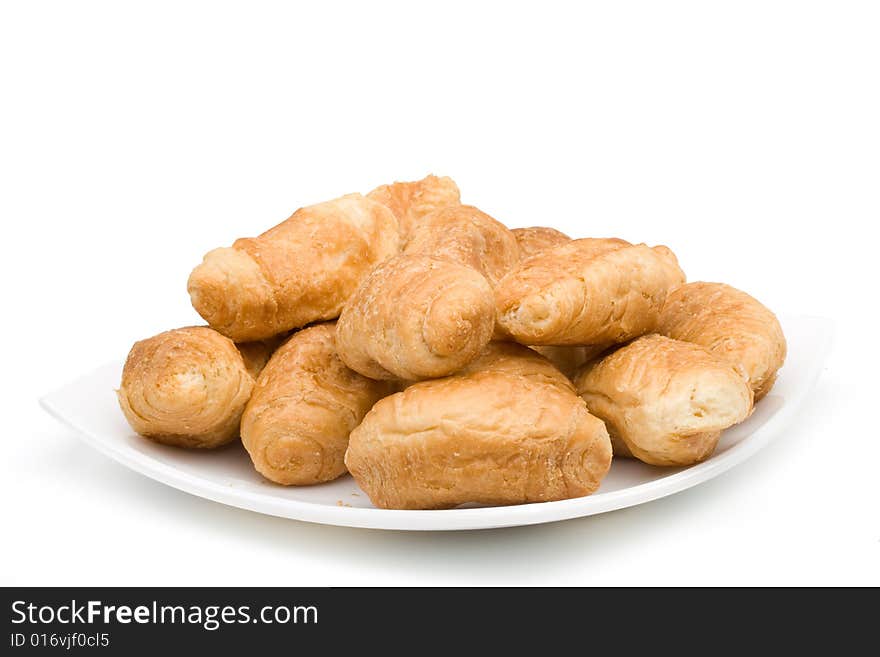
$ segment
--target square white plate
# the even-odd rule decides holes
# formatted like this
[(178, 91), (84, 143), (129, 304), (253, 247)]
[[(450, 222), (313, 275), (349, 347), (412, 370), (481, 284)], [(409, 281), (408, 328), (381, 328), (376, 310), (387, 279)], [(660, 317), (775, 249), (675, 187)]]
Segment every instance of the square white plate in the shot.
[(424, 511), (376, 510), (349, 475), (328, 484), (305, 487), (281, 487), (258, 476), (240, 442), (212, 452), (192, 451), (158, 445), (137, 435), (130, 429), (117, 405), (115, 393), (121, 374), (121, 363), (109, 364), (44, 397), (40, 402), (49, 413), (78, 432), (87, 444), (135, 471), (189, 493), (240, 508), (303, 521), (357, 527), (399, 530), (463, 530), (536, 524), (595, 514), (643, 503), (684, 490), (712, 478), (742, 462), (762, 448), (795, 416), (817, 379), (830, 346), (833, 325), (830, 320), (810, 317), (783, 318), (782, 323), (788, 343), (788, 358), (771, 393), (759, 402), (752, 416), (743, 423), (724, 432), (715, 454), (705, 462), (686, 468), (659, 468), (628, 459), (616, 459), (598, 491), (591, 496), (562, 501), (511, 506)]

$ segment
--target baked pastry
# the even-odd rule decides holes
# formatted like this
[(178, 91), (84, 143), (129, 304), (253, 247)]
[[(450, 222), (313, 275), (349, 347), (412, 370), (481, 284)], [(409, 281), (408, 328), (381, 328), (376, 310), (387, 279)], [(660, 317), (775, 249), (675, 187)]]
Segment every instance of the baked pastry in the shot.
[(511, 231), (517, 241), (522, 259), (544, 252), (549, 249), (571, 241), (571, 238), (565, 234), (553, 228), (547, 227), (528, 227), (526, 228), (516, 228)]
[(457, 370), (476, 357), (491, 338), (495, 320), (494, 297), (486, 280), (476, 270), (446, 260), (424, 256), (401, 255), (376, 268), (361, 284), (344, 309), (337, 325), (337, 345), (341, 359), (355, 371), (375, 379), (418, 379), (444, 376)]
[(772, 388), (786, 355), (786, 342), (781, 326), (775, 315), (758, 301), (746, 293), (721, 283), (694, 282), (682, 286), (669, 295), (661, 312), (658, 331), (667, 336), (701, 345), (732, 363), (753, 389), (756, 401), (760, 399)]
[(508, 342), (491, 342), (481, 352), (477, 358), (472, 361), (458, 373), (462, 376), (488, 372), (509, 374), (517, 376), (523, 376), (531, 380), (557, 386), (561, 388), (574, 391), (574, 384), (548, 360), (530, 349), (525, 349), (520, 345)]
[(516, 341), (528, 345), (604, 345), (622, 342), (654, 330), (668, 291), (684, 282), (685, 277), (671, 251), (665, 247), (650, 248), (643, 244), (633, 245), (623, 240), (586, 238), (571, 241), (527, 259), (502, 279), (496, 289), (497, 322), (502, 331)]
[(412, 228), (403, 248), (403, 254), (433, 256), (471, 267), (482, 274), (493, 286), (512, 268), (518, 263), (520, 256), (516, 238), (506, 226), (474, 207), (467, 205), (452, 205), (441, 208), (426, 216)]
[(429, 175), (421, 180), (410, 182), (396, 182), (389, 185), (383, 185), (371, 191), (367, 196), (387, 206), (395, 215), (399, 223), (401, 236), (405, 239), (410, 233), (412, 229), (423, 217), (444, 206), (460, 204), (460, 195), (458, 187), (451, 178)]
[(335, 324), (325, 323), (307, 328), (294, 334), (275, 352), (259, 377), (241, 421), (242, 442), (259, 473), (271, 481), (286, 485), (306, 485), (332, 480), (346, 472), (343, 460), (350, 433), (376, 401), (392, 391), (389, 384), (368, 379), (347, 368), (335, 352)]
[(515, 344), (491, 343), (479, 358), (451, 377), (416, 383), (378, 402), (352, 433), (345, 461), (355, 479), (377, 507), (396, 509), (423, 509), (450, 508), (468, 502), (497, 505), (557, 500), (587, 495), (595, 491), (611, 465), (611, 443), (603, 423), (589, 413), (566, 378), (536, 352)]
[[(573, 346), (533, 345), (532, 348), (549, 360), (568, 377), (572, 377), (580, 367), (593, 357), (604, 350), (605, 345), (591, 346)], [(521, 260), (537, 255), (557, 246), (570, 242), (571, 238), (556, 229), (545, 227), (529, 227), (527, 228), (516, 228), (511, 231), (514, 235), (519, 245)], [(497, 337), (504, 338), (504, 330), (499, 330)]]
[(649, 464), (667, 466), (683, 466), (701, 461), (713, 453), (722, 430), (746, 419), (751, 412), (753, 401), (752, 391), (731, 365), (699, 345), (675, 340), (655, 334), (640, 338), (587, 367), (575, 379), (576, 388), (592, 413), (605, 421), (617, 456), (633, 456)]
[(208, 327), (187, 327), (164, 332), (134, 344), (125, 363), (117, 396), (121, 409), (132, 428), (141, 435), (163, 444), (195, 448), (213, 448), (232, 441), (239, 436), (239, 422), (254, 385), (253, 373), (258, 372), (268, 346), (247, 345), (244, 350), (247, 360), (232, 341)]
[(188, 288), (194, 308), (216, 330), (237, 341), (260, 340), (315, 321), (337, 318), (342, 307), (361, 280), (372, 268), (398, 252), (400, 244), (397, 219), (386, 206), (358, 194), (352, 194), (335, 200), (299, 209), (290, 218), (256, 238), (239, 239), (230, 247), (211, 250), (189, 276)]

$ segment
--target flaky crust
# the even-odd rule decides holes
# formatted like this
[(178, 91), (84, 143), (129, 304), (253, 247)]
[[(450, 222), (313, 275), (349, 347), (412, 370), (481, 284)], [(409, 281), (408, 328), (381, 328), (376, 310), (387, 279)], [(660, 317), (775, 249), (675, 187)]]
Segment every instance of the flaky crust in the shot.
[(231, 247), (211, 250), (189, 276), (188, 288), (194, 308), (216, 330), (237, 341), (259, 340), (319, 320), (336, 318), (348, 298), (366, 274), (377, 264), (397, 253), (400, 246), (397, 219), (386, 206), (358, 194), (354, 194), (297, 210), (290, 218), (256, 238), (239, 239)]
[[(117, 395), (120, 406), (131, 427), (139, 434), (163, 444), (195, 448), (213, 448), (234, 440), (238, 435), (241, 415), (253, 389), (254, 381), (242, 356), (232, 341), (207, 327), (187, 327), (164, 332), (134, 344), (124, 365), (121, 383)], [(248, 364), (255, 372), (259, 364), (249, 360)]]
[(658, 331), (667, 336), (701, 345), (732, 363), (753, 389), (757, 401), (771, 389), (786, 355), (786, 341), (779, 321), (770, 310), (746, 293), (721, 283), (695, 282), (685, 285), (672, 292), (667, 299), (660, 316)]
[(575, 390), (573, 383), (548, 360), (533, 350), (525, 349), (520, 345), (507, 342), (492, 342), (483, 349), (479, 355), (457, 374), (464, 375), (490, 372), (509, 374), (557, 386), (571, 391)]
[(314, 326), (296, 333), (275, 352), (261, 374), (242, 418), (241, 427), (242, 441), (258, 472), (271, 481), (286, 485), (307, 485), (335, 479), (345, 472), (343, 460), (350, 433), (376, 401), (391, 391), (389, 384), (370, 380), (347, 368), (338, 357), (335, 348), (335, 325), (329, 323)]
[(426, 216), (414, 226), (403, 248), (403, 254), (433, 256), (471, 267), (482, 274), (494, 286), (520, 259), (519, 248), (512, 232), (504, 225), (473, 206), (465, 205), (455, 205), (442, 208)]
[(700, 346), (656, 335), (649, 335), (638, 339), (584, 369), (576, 378), (576, 388), (592, 413), (605, 421), (618, 456), (633, 456), (649, 464), (668, 466), (693, 464), (710, 456), (715, 448), (722, 430), (746, 419), (752, 410), (753, 399), (751, 390), (732, 366)]
[[(568, 377), (572, 377), (581, 366), (604, 349), (604, 346), (575, 346), (533, 345), (532, 348), (549, 360)], [(548, 227), (529, 227), (512, 229), (519, 246), (521, 259), (529, 258), (571, 241), (570, 237), (555, 229)], [(505, 333), (503, 329), (499, 329), (497, 336), (502, 339)]]
[(401, 236), (405, 239), (410, 233), (413, 227), (425, 216), (442, 207), (460, 204), (460, 193), (456, 184), (451, 178), (429, 175), (419, 181), (407, 182), (396, 182), (389, 185), (383, 185), (371, 191), (367, 196), (381, 203), (390, 209), (398, 219)]
[(555, 247), (571, 241), (571, 238), (565, 234), (553, 228), (547, 227), (529, 227), (512, 229), (512, 232), (519, 246), (520, 254), (523, 259), (536, 255)]
[(358, 483), (377, 507), (399, 509), (451, 508), (467, 502), (496, 505), (549, 501), (588, 495), (596, 490), (611, 465), (611, 444), (603, 423), (589, 414), (564, 377), (536, 353), (517, 345), (492, 344), (484, 355), (457, 375), (415, 384), (378, 402), (351, 436), (345, 462)]
[(420, 379), (444, 376), (459, 369), (477, 356), (491, 338), (495, 319), (494, 299), (488, 283), (478, 272), (468, 267), (438, 258), (401, 255), (376, 268), (361, 284), (344, 309), (337, 325), (337, 343), (341, 359), (355, 371), (375, 379)]
[(661, 246), (651, 248), (643, 244), (634, 245), (619, 239), (584, 238), (571, 241), (527, 259), (503, 278), (496, 289), (497, 320), (501, 330), (518, 342), (529, 345), (604, 345), (622, 342), (654, 330), (668, 291), (684, 282), (684, 275), (671, 251)]

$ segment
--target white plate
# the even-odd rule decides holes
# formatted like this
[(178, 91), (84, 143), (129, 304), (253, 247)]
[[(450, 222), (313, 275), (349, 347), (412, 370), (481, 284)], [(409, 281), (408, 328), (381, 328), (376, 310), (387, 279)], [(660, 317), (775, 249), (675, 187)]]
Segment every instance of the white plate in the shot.
[(616, 459), (597, 493), (587, 497), (554, 502), (487, 508), (463, 508), (435, 511), (377, 510), (349, 475), (329, 484), (306, 487), (282, 487), (266, 481), (255, 472), (240, 442), (212, 452), (196, 452), (157, 445), (131, 432), (118, 407), (114, 391), (120, 379), (121, 363), (107, 365), (40, 400), (49, 413), (81, 434), (86, 443), (133, 470), (178, 489), (222, 503), (267, 514), (311, 522), (356, 527), (395, 530), (464, 530), (536, 524), (590, 515), (640, 504), (684, 490), (714, 477), (747, 459), (767, 444), (797, 412), (818, 377), (830, 345), (832, 326), (829, 319), (797, 317), (782, 321), (788, 343), (788, 358), (771, 393), (759, 403), (753, 415), (745, 422), (725, 432), (714, 455), (705, 462), (686, 468), (658, 468), (627, 459)]

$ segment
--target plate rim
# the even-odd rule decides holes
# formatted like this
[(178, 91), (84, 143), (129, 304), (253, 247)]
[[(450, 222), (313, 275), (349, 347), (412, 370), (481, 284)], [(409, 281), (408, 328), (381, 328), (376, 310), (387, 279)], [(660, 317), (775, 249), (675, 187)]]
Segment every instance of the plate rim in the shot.
[(100, 439), (56, 407), (52, 397), (90, 375), (84, 375), (39, 399), (40, 406), (62, 424), (72, 429), (87, 445), (137, 473), (184, 492), (230, 506), (254, 512), (307, 522), (356, 528), (401, 531), (447, 531), (488, 529), (548, 523), (603, 513), (645, 503), (683, 491), (715, 477), (748, 459), (767, 445), (789, 421), (815, 387), (833, 343), (834, 321), (826, 317), (801, 315), (787, 318), (810, 325), (820, 345), (809, 360), (806, 380), (799, 393), (780, 408), (760, 429), (718, 456), (660, 479), (613, 491), (572, 499), (503, 506), (439, 510), (395, 510), (328, 505), (284, 498), (225, 485), (189, 474), (153, 458), (139, 458), (136, 452)]

